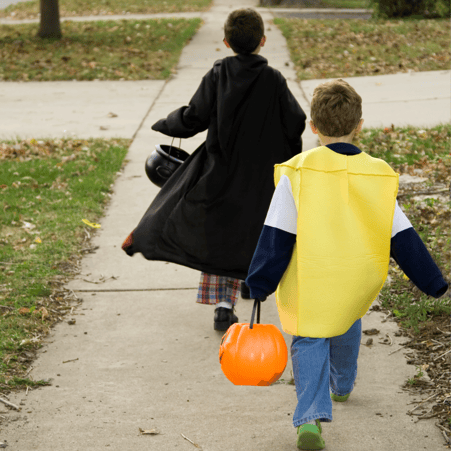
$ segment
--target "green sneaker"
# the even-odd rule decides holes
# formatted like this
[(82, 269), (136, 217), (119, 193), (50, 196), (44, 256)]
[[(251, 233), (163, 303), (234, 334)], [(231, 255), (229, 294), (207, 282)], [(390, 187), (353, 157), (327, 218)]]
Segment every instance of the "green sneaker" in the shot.
[(340, 402), (346, 402), (350, 395), (350, 393), (347, 393), (349, 394), (343, 396), (339, 396), (333, 393), (330, 393), (330, 396), (333, 401)]
[(297, 445), (298, 449), (303, 450), (321, 450), (325, 448), (325, 442), (321, 435), (322, 430), (321, 425), (319, 420), (315, 420), (316, 425), (309, 424), (305, 424), (301, 425), (297, 428)]

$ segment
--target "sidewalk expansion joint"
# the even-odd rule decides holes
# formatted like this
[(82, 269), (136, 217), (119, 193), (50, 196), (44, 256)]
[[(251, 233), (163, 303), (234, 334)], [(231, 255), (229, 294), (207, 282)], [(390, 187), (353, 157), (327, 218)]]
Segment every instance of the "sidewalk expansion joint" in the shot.
[(304, 99), (308, 104), (310, 108), (311, 103), (310, 100), (307, 95), (303, 88), (301, 80), (296, 80), (301, 92)]
[(167, 79), (154, 99), (152, 103), (144, 117), (132, 137), (132, 141), (130, 145), (131, 146), (136, 137), (138, 133), (141, 129), (144, 123), (158, 99), (159, 99), (167, 84), (172, 77), (168, 79)]
[(198, 290), (198, 287), (187, 287), (183, 288), (153, 288), (131, 289), (75, 289), (71, 291), (78, 292), (133, 292), (156, 291), (171, 291), (194, 290)]
[[(294, 81), (298, 86), (301, 92), (303, 98), (307, 103), (310, 106), (311, 103), (302, 86), (301, 79), (300, 81), (297, 77)], [(267, 12), (272, 15), (273, 20), (276, 18), (277, 10), (276, 8), (272, 8), (269, 10), (264, 9), (266, 8), (257, 8), (257, 10), (261, 10)], [(292, 62), (291, 57), (288, 58), (290, 58), (290, 62)]]

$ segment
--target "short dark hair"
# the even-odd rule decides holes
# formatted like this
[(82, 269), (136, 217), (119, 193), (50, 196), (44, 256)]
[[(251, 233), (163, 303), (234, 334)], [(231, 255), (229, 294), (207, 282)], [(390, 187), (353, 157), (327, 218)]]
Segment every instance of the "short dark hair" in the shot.
[(230, 13), (225, 23), (224, 28), (225, 38), (234, 52), (238, 54), (250, 54), (258, 47), (264, 35), (264, 24), (262, 18), (258, 12), (250, 8), (241, 8)]
[(340, 137), (348, 135), (357, 127), (362, 116), (362, 100), (359, 94), (344, 80), (340, 79), (328, 82), (319, 85), (315, 88), (311, 104), (311, 117), (314, 125), (323, 135), (331, 137)]

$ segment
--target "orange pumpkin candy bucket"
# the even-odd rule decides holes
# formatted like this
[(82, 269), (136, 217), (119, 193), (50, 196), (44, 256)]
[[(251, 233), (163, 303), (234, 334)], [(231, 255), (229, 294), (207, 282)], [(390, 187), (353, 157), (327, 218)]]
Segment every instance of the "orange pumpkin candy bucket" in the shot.
[[(255, 299), (250, 323), (236, 323), (229, 327), (222, 339), (219, 351), (219, 360), (224, 374), (234, 385), (268, 386), (278, 380), (286, 367), (288, 356), (287, 347), (281, 331), (273, 324), (260, 324), (260, 301)], [(257, 309), (257, 323), (254, 324), (254, 318)]]

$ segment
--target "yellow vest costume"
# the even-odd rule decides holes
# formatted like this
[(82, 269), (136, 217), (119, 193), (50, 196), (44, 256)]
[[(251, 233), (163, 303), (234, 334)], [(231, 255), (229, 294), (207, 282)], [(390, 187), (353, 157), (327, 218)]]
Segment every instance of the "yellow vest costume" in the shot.
[(365, 314), (382, 287), (387, 275), (390, 256), (390, 242), (399, 178), (386, 162), (372, 157), (363, 152), (350, 156), (343, 155), (322, 146), (297, 155), (285, 163), (275, 166), (275, 180), (276, 186), (283, 174), (289, 178), (298, 214), (296, 242), (289, 265), (276, 290), (276, 297), (280, 318), (284, 331), (290, 334), (317, 338), (338, 336), (347, 332), (354, 322)]

